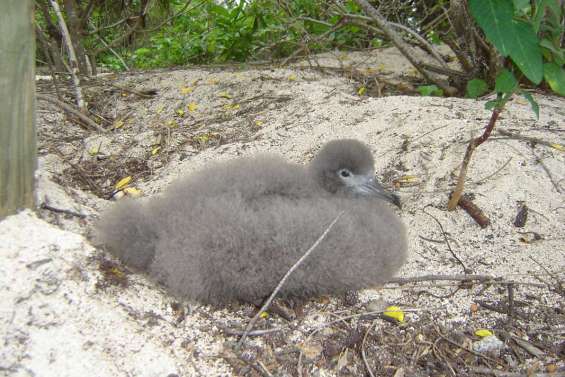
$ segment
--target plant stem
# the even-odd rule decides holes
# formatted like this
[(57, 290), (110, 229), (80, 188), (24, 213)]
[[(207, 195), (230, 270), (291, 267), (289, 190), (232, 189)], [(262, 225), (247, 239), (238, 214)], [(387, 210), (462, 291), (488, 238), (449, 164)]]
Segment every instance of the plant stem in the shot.
[(458, 204), (464, 189), (464, 184), (470, 160), (475, 149), (480, 145), (486, 141), (493, 131), (495, 124), (502, 110), (502, 107), (496, 107), (493, 111), (489, 122), (482, 135), (471, 140), (467, 148), (463, 161), (456, 186), (456, 187), (448, 203), (448, 210), (451, 211), (455, 209)]

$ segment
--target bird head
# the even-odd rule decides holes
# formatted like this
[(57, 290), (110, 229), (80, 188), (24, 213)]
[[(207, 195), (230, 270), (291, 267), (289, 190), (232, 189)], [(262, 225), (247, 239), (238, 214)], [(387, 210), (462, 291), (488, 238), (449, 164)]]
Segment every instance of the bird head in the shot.
[(374, 197), (388, 201), (400, 207), (400, 200), (398, 196), (386, 190), (376, 178), (374, 168), (374, 159), (368, 147), (359, 141), (351, 139), (344, 139), (331, 141), (324, 145), (315, 157), (310, 163), (310, 170), (319, 184), (330, 193), (369, 197)]

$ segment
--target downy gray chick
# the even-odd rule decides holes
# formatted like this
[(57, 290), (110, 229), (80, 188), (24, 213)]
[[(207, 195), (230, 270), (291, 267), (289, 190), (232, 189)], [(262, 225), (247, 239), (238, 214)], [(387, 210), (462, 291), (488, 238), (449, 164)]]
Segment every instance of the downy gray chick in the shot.
[(399, 205), (398, 197), (384, 189), (374, 177), (374, 160), (367, 146), (357, 140), (335, 140), (326, 144), (307, 167), (289, 163), (272, 155), (261, 155), (213, 165), (174, 183), (159, 197), (143, 201), (126, 201), (118, 203), (103, 216), (97, 227), (99, 241), (126, 264), (146, 272), (178, 297), (219, 305), (235, 301), (256, 302), (268, 296), (291, 266), (302, 256), (341, 211), (346, 211), (326, 237), (283, 286), (280, 296), (302, 298), (328, 294), (337, 294), (382, 284), (395, 274), (406, 259), (407, 245), (404, 225), (386, 201)]

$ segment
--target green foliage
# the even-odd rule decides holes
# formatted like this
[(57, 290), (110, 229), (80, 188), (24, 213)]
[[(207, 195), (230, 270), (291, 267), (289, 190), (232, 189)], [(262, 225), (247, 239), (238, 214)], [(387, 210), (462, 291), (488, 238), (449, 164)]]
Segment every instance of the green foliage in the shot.
[(442, 42), (438, 33), (434, 30), (432, 30), (427, 34), (427, 38), (429, 42), (435, 45), (440, 45)]
[(439, 88), (435, 85), (426, 85), (424, 86), (419, 86), (417, 89), (419, 93), (423, 96), (443, 96), (443, 90)]
[(561, 23), (563, 16), (563, 11), (555, 0), (485, 0), (468, 0), (471, 13), (485, 34), (487, 38), (498, 50), (505, 57), (509, 56), (518, 69), (533, 83), (537, 85), (544, 79), (555, 92), (563, 95), (565, 87), (564, 83), (565, 71), (563, 67), (565, 63), (565, 50), (560, 46), (563, 29)]
[(507, 94), (505, 95), (512, 94), (518, 87), (518, 82), (514, 76), (511, 72), (505, 69), (497, 76), (495, 86), (495, 91), (498, 93)]
[(466, 91), (466, 96), (469, 98), (477, 98), (484, 94), (488, 92), (488, 85), (484, 80), (480, 79), (473, 79), (467, 82)]
[[(359, 48), (381, 45), (382, 41), (371, 38), (368, 31), (354, 25), (343, 25), (318, 41), (316, 37), (326, 33), (341, 21), (339, 17), (328, 12), (327, 1), (297, 0), (282, 4), (276, 0), (233, 0), (220, 4), (210, 0), (203, 0), (199, 5), (173, 19), (170, 24), (151, 34), (150, 38), (146, 39), (131, 53), (125, 48), (119, 53), (126, 56), (128, 64), (138, 68), (149, 68), (189, 64), (203, 64), (229, 62), (242, 62), (255, 59), (274, 59), (289, 56), (308, 40), (308, 52), (313, 53), (335, 48)], [(113, 69), (122, 67), (108, 52), (100, 59), (104, 65)], [(363, 13), (354, 1), (349, 0), (342, 4), (349, 13)], [(171, 1), (171, 11), (180, 10), (185, 2), (179, 0)]]
[(498, 50), (504, 56), (508, 56), (510, 52), (509, 40), (513, 37), (512, 33), (513, 3), (509, 0), (469, 0), (469, 5), (470, 11), (478, 25), (481, 27), (488, 39)]
[(544, 76), (549, 85), (554, 92), (561, 94), (559, 95), (565, 96), (565, 73), (564, 69), (555, 63), (545, 63), (544, 66)]

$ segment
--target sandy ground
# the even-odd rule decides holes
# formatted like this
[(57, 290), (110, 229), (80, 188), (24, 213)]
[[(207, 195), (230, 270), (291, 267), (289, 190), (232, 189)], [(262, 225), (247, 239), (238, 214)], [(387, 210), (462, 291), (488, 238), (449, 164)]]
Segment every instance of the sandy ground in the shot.
[[(143, 376), (297, 375), (298, 353), (305, 355), (299, 363), (303, 375), (361, 375), (367, 373), (359, 355), (360, 345), (328, 357), (326, 338), (335, 338), (340, 331), (329, 328), (308, 339), (307, 335), (328, 321), (392, 304), (407, 310), (402, 335), (437, 324), (476, 342), (475, 329), (508, 330), (521, 339), (538, 345), (538, 356), (504, 347), (516, 356), (504, 359), (506, 371), (539, 373), (563, 368), (564, 303), (563, 299), (565, 212), (564, 199), (565, 155), (558, 145), (564, 145), (565, 99), (534, 94), (542, 109), (538, 120), (524, 99), (511, 102), (496, 127), (520, 135), (519, 139), (496, 134), (476, 151), (469, 170), (466, 190), (492, 222), (482, 230), (464, 210), (446, 211), (446, 204), (469, 138), (478, 135), (491, 117), (482, 100), (396, 96), (376, 98), (358, 96), (358, 85), (343, 77), (300, 69), (206, 70), (199, 69), (136, 74), (118, 78), (115, 83), (139, 90), (157, 88), (160, 94), (147, 100), (119, 92), (105, 92), (101, 113), (123, 120), (113, 132), (101, 136), (80, 129), (56, 110), (39, 111), (40, 163), (38, 174), (38, 202), (75, 213), (67, 214), (45, 210), (27, 211), (0, 221), (0, 333), (4, 342), (0, 352), (0, 374), (12, 376)], [(410, 259), (398, 275), (405, 278), (434, 274), (456, 276), (466, 272), (491, 275), (502, 280), (491, 284), (466, 284), (450, 281), (387, 286), (362, 292), (358, 304), (346, 305), (338, 298), (322, 298), (306, 304), (303, 318), (288, 322), (275, 315), (261, 321), (259, 328), (284, 328), (280, 336), (251, 338), (241, 360), (235, 357), (230, 345), (238, 338), (225, 335), (222, 329), (244, 327), (254, 309), (243, 305), (219, 310), (194, 303), (179, 303), (144, 277), (129, 272), (87, 241), (93, 218), (112, 201), (106, 200), (118, 178), (133, 175), (132, 185), (147, 195), (155, 195), (181, 174), (189, 174), (209, 162), (268, 151), (300, 163), (307, 162), (324, 142), (338, 138), (355, 138), (365, 141), (375, 153), (377, 174), (402, 197), (403, 209), (399, 212), (409, 231)], [(362, 344), (377, 375), (441, 375), (434, 366), (423, 363), (378, 367), (386, 350), (370, 340)], [(393, 59), (376, 54), (365, 56), (339, 56), (398, 78)], [(476, 304), (482, 302), (506, 306), (509, 285), (501, 282), (511, 282), (517, 317), (509, 328), (507, 315)], [(88, 173), (93, 166), (104, 166), (108, 175), (85, 184), (69, 167), (79, 165)], [(514, 220), (522, 203), (530, 209), (525, 227), (515, 227)], [(396, 331), (393, 324), (377, 319), (370, 331)], [(479, 375), (471, 367), (455, 371), (460, 375)], [(134, 162), (136, 168), (120, 170), (114, 164)], [(361, 326), (354, 317), (350, 326)]]

